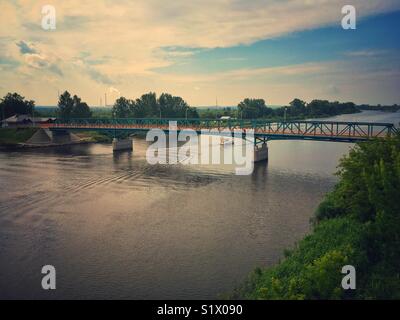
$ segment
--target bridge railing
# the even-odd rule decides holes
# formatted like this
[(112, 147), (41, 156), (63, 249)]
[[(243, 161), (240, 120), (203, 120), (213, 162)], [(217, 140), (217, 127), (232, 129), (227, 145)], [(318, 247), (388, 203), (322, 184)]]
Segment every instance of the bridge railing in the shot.
[(216, 129), (220, 130), (227, 129), (233, 130), (238, 129), (253, 129), (256, 134), (271, 135), (280, 135), (332, 137), (364, 138), (365, 139), (388, 136), (395, 134), (398, 130), (393, 124), (389, 123), (356, 122), (324, 121), (292, 121), (280, 122), (257, 119), (184, 119), (163, 118), (159, 119), (153, 118), (119, 118), (115, 119), (105, 118), (91, 118), (89, 119), (58, 119), (48, 127), (55, 128), (77, 129), (82, 128), (105, 129), (144, 129), (148, 130), (153, 128), (168, 129), (171, 121), (175, 121), (178, 129), (192, 129), (196, 130), (207, 129)]

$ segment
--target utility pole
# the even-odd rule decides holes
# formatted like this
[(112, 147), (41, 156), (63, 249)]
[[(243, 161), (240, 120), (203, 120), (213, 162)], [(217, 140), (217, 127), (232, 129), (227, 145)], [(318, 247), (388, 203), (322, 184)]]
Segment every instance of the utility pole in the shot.
[(186, 114), (185, 118), (186, 116), (186, 121), (188, 117), (187, 118), (188, 109), (190, 108), (186, 107), (185, 116)]
[(34, 106), (32, 106), (32, 121), (33, 127), (35, 127), (35, 123), (34, 112)]
[(1, 105), (2, 113), (2, 127), (5, 127), (6, 126), (5, 117), (5, 109), (4, 104), (2, 107)]
[(284, 122), (286, 122), (286, 117), (287, 107), (284, 107)]
[(116, 114), (114, 113), (117, 113), (113, 110), (112, 112), (114, 125), (114, 140), (116, 137), (116, 121), (115, 120)]

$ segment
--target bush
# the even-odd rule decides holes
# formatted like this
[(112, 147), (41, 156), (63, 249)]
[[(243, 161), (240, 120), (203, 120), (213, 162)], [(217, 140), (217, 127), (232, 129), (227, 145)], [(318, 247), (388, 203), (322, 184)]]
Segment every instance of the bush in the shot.
[[(247, 281), (232, 294), (231, 298), (268, 299), (400, 299), (400, 214), (400, 134), (396, 137), (360, 143), (340, 162), (339, 183), (320, 205), (315, 216), (313, 233), (301, 240), (295, 249), (285, 253), (285, 259), (275, 267), (258, 270), (250, 275)], [(347, 264), (354, 265), (357, 273), (357, 290), (344, 291), (341, 287), (341, 268)]]

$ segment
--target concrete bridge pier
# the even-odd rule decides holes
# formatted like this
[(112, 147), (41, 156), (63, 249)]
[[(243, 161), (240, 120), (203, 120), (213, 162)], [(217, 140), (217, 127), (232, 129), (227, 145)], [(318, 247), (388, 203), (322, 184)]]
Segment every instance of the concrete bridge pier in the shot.
[(67, 144), (72, 142), (73, 140), (70, 132), (66, 130), (58, 130), (56, 131), (52, 131), (51, 134), (51, 138), (53, 143), (58, 144)]
[(113, 150), (113, 152), (115, 152), (127, 150), (133, 150), (133, 145), (132, 140), (129, 136), (127, 139), (123, 139), (113, 138), (112, 144)]
[(266, 142), (264, 142), (260, 144), (255, 144), (254, 149), (254, 162), (268, 161), (268, 147)]

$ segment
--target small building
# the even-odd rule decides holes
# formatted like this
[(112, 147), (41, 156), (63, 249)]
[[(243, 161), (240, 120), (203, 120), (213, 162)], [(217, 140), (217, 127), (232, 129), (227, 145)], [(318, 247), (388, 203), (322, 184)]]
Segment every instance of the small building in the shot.
[(19, 115), (16, 114), (8, 118), (1, 121), (2, 128), (3, 127), (26, 127), (54, 122), (56, 118), (46, 117), (34, 117), (25, 114)]

